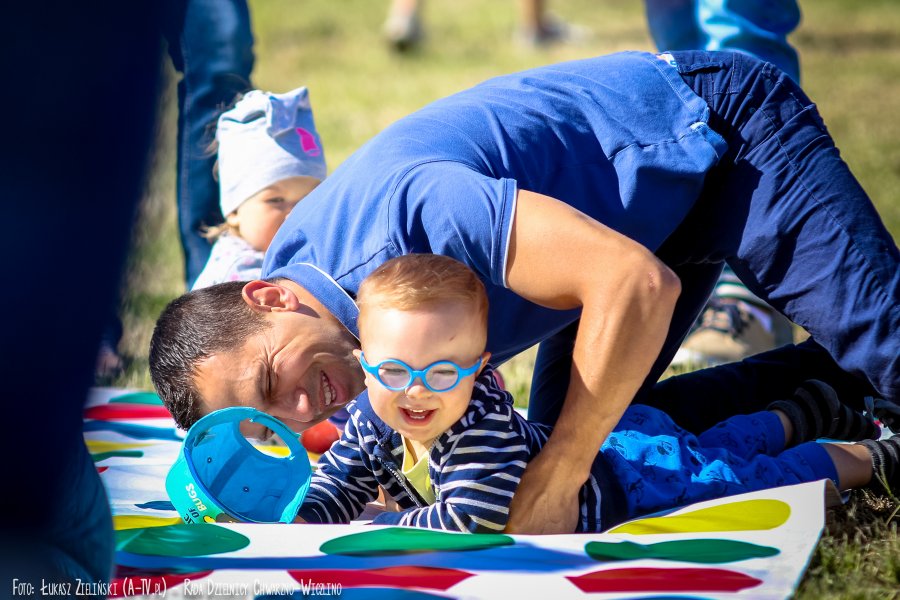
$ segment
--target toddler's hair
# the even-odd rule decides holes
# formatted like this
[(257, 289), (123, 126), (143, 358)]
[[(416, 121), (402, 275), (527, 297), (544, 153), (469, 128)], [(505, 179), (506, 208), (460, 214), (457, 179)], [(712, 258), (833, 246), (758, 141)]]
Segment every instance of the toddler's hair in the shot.
[(239, 237), (239, 232), (238, 228), (227, 222), (227, 220), (218, 225), (210, 226), (202, 226), (200, 232), (202, 237), (213, 243), (225, 234), (235, 235)]
[(480, 317), (485, 328), (487, 327), (488, 301), (484, 286), (474, 272), (461, 262), (446, 256), (430, 254), (409, 254), (389, 260), (372, 272), (360, 285), (356, 299), (360, 310), (359, 323), (361, 328), (368, 308), (372, 307), (408, 310), (433, 307), (456, 302), (469, 304)]

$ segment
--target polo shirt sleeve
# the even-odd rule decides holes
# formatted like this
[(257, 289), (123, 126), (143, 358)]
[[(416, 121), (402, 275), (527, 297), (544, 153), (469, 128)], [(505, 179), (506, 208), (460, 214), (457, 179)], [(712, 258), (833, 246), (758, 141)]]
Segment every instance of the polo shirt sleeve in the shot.
[(486, 174), (487, 168), (479, 169), (469, 165), (451, 161), (434, 161), (415, 166), (402, 177), (391, 199), (390, 205), (392, 240), (398, 254), (423, 253), (441, 254), (455, 258), (468, 266), (484, 280), (498, 286), (506, 287), (506, 271), (511, 227), (513, 222), (517, 189), (516, 180), (496, 177)]

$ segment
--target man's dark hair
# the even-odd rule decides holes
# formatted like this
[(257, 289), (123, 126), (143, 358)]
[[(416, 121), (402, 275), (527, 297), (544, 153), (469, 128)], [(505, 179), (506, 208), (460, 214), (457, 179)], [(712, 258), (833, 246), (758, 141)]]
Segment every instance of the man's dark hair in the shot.
[(150, 344), (149, 363), (152, 381), (158, 393), (179, 427), (187, 429), (200, 418), (201, 396), (195, 384), (196, 369), (199, 363), (217, 353), (240, 349), (249, 337), (271, 326), (262, 315), (252, 310), (242, 298), (242, 290), (246, 282), (227, 282), (187, 293), (169, 303), (157, 321)]

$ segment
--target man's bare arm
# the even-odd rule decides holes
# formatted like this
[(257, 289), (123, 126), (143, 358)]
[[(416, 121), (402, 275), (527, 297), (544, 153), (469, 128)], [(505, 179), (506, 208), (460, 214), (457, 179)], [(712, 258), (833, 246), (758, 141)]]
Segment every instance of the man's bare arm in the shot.
[(572, 533), (577, 523), (578, 491), (587, 478), (598, 450), (644, 381), (664, 342), (681, 285), (676, 275), (644, 247), (565, 204), (549, 197), (523, 190), (518, 193), (516, 213), (511, 235), (507, 279), (510, 288), (521, 296), (543, 306), (560, 309), (583, 308), (575, 340), (571, 378), (561, 414), (545, 447), (527, 468), (512, 503), (508, 531), (514, 533)]

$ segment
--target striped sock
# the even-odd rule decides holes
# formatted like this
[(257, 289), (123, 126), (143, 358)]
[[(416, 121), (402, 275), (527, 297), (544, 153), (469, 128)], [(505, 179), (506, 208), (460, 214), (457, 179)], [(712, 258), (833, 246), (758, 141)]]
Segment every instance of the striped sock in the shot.
[(884, 440), (865, 440), (858, 443), (867, 448), (872, 455), (873, 477), (868, 487), (874, 490), (896, 496), (900, 495), (900, 433)]
[(780, 410), (789, 418), (794, 430), (792, 445), (825, 437), (835, 439), (854, 441), (878, 437), (879, 431), (872, 418), (864, 415), (841, 403), (834, 389), (823, 382), (815, 380), (807, 380), (797, 389), (791, 399), (773, 402), (766, 408)]

